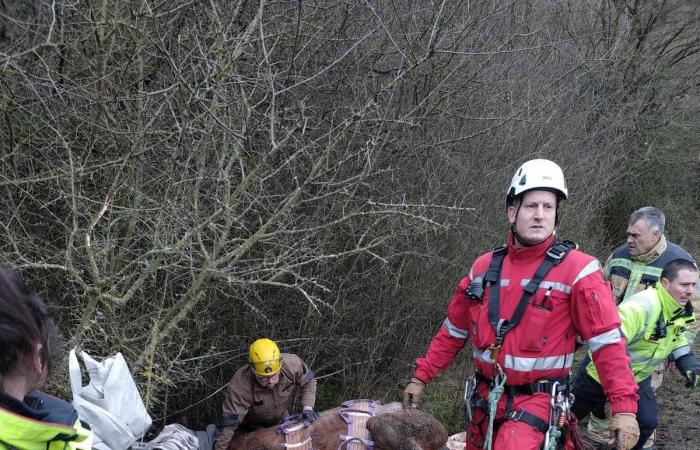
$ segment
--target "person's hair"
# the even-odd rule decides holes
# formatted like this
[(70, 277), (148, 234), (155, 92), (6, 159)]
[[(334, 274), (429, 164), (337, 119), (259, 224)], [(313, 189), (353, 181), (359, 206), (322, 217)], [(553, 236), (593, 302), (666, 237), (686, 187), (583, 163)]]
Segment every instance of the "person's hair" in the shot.
[(663, 270), (660, 278), (664, 278), (672, 282), (677, 278), (680, 271), (683, 270), (688, 270), (692, 272), (697, 272), (698, 268), (690, 261), (683, 259), (677, 259), (670, 262), (665, 266)]
[(638, 209), (629, 216), (628, 225), (632, 225), (642, 219), (646, 222), (648, 229), (652, 231), (657, 230), (663, 233), (665, 228), (665, 223), (666, 219), (664, 213), (657, 208), (649, 206)]
[(50, 373), (58, 341), (58, 336), (55, 325), (46, 312), (46, 307), (36, 294), (30, 290), (17, 274), (5, 268), (0, 266), (0, 377), (5, 376), (16, 368), (21, 356), (32, 353), (38, 344), (42, 345), (41, 356), (47, 375)]

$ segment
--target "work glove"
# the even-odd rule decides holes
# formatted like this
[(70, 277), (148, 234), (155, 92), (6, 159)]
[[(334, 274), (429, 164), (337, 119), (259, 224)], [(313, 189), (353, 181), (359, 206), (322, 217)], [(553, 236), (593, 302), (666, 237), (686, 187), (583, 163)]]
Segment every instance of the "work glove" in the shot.
[(700, 383), (700, 363), (692, 352), (682, 356), (678, 359), (675, 362), (676, 367), (686, 379), (686, 387), (693, 388), (697, 387)]
[(636, 415), (632, 413), (624, 413), (619, 413), (613, 414), (610, 423), (610, 429), (612, 433), (617, 439), (617, 450), (630, 450), (637, 444), (639, 437), (639, 427), (636, 419)]
[(687, 381), (685, 386), (689, 388), (697, 388), (700, 383), (700, 368), (696, 368), (692, 369), (689, 369), (684, 372), (684, 375)]
[(418, 406), (420, 397), (426, 385), (423, 381), (413, 376), (410, 381), (405, 388), (403, 394), (403, 407), (406, 409), (415, 408)]
[(312, 409), (306, 409), (302, 411), (302, 415), (304, 419), (310, 423), (312, 423), (319, 419), (320, 415)]

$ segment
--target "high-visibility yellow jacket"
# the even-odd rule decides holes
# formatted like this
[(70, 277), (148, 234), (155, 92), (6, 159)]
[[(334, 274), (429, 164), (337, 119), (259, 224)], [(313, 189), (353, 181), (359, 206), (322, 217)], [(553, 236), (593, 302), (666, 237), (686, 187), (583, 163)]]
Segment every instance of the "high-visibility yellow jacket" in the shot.
[(694, 260), (686, 250), (663, 237), (658, 242), (647, 254), (631, 257), (627, 243), (617, 247), (608, 258), (604, 266), (604, 275), (611, 283), (614, 296), (618, 304), (623, 300), (651, 286), (658, 281), (665, 266), (670, 262), (677, 259), (687, 260), (695, 264)]
[(70, 404), (64, 401), (39, 392), (34, 391), (25, 396), (24, 403), (0, 393), (0, 450), (91, 450), (93, 435), (89, 429), (81, 423), (75, 410)]
[[(657, 366), (669, 359), (674, 361), (683, 356), (691, 353), (690, 346), (685, 336), (689, 323), (694, 322), (695, 318), (691, 308), (685, 308), (679, 304), (659, 282), (653, 286), (628, 298), (619, 305), (618, 310), (621, 320), (621, 329), (627, 340), (627, 348), (631, 358), (632, 370), (638, 383), (649, 377)], [(599, 379), (594, 364), (590, 363), (586, 368), (589, 375), (595, 379)], [(665, 338), (660, 332), (660, 328), (665, 329)]]

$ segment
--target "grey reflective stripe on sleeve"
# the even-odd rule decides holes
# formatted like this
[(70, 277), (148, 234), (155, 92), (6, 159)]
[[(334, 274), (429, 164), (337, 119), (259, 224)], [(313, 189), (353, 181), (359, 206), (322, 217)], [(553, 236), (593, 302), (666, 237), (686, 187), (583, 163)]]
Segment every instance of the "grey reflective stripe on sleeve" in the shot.
[(587, 340), (587, 344), (591, 352), (595, 352), (604, 346), (617, 343), (621, 341), (621, 335), (620, 330), (616, 328), (607, 332), (594, 336)]
[(685, 345), (673, 351), (671, 354), (672, 361), (676, 361), (677, 360), (681, 357), (687, 354), (691, 353), (691, 351), (690, 346), (686, 345)]
[(452, 324), (448, 318), (446, 318), (443, 323), (443, 325), (447, 330), (450, 336), (460, 339), (468, 339), (468, 332), (465, 330), (459, 328)]
[(505, 355), (504, 362), (504, 367), (510, 369), (519, 371), (528, 372), (535, 370), (550, 370), (568, 368), (572, 368), (574, 357), (574, 353), (564, 354), (566, 355), (534, 358), (522, 357), (518, 357), (510, 355)]
[(651, 356), (644, 355), (633, 351), (629, 351), (629, 354), (633, 363), (644, 364), (649, 367), (655, 367), (665, 362), (666, 358), (654, 358)]
[(314, 378), (314, 374), (312, 370), (307, 368), (307, 370), (304, 375), (303, 377), (304, 379), (309, 381), (313, 379)]
[(588, 263), (579, 273), (573, 281), (572, 285), (575, 285), (579, 281), (585, 277), (597, 271), (603, 271), (599, 261), (595, 259)]
[[(550, 281), (542, 281), (537, 288), (542, 289), (550, 289), (562, 292), (567, 294), (571, 294), (571, 287), (563, 283)], [(529, 279), (521, 279), (521, 286), (524, 287), (532, 280)]]

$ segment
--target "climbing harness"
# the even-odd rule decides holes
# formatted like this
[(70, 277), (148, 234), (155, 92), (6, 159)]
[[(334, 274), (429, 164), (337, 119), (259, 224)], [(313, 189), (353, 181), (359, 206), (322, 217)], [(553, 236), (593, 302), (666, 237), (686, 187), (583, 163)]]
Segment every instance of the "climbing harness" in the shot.
[(498, 247), (492, 251), (492, 258), (483, 281), (489, 285), (489, 300), (488, 317), (496, 335), (496, 342), (490, 346), (492, 360), (496, 364), (506, 333), (513, 329), (520, 321), (530, 299), (536, 292), (539, 286), (551, 269), (561, 263), (576, 245), (572, 241), (555, 242), (546, 250), (545, 257), (532, 278), (523, 289), (523, 293), (515, 311), (509, 320), (500, 318), (500, 277), (502, 264), (507, 251), (507, 246)]
[[(488, 311), (488, 319), (495, 332), (496, 338), (494, 343), (489, 346), (490, 353), (494, 368), (497, 373), (491, 382), (487, 403), (489, 420), (485, 441), (486, 450), (491, 450), (493, 439), (493, 425), (496, 414), (498, 402), (505, 391), (510, 396), (517, 394), (523, 394), (530, 395), (535, 392), (542, 392), (539, 388), (551, 385), (552, 398), (551, 403), (554, 408), (556, 396), (561, 395), (558, 389), (559, 381), (543, 380), (532, 385), (514, 386), (506, 386), (507, 377), (498, 362), (500, 353), (506, 334), (518, 325), (532, 296), (536, 293), (539, 286), (551, 269), (561, 263), (572, 249), (576, 248), (575, 243), (568, 241), (555, 241), (546, 251), (544, 260), (540, 264), (532, 278), (523, 289), (523, 293), (511, 319), (500, 319), (500, 281), (502, 263), (507, 253), (507, 246), (498, 247), (492, 251), (492, 258), (486, 273), (480, 283), (486, 284), (489, 290)], [(553, 421), (551, 416), (549, 423), (521, 408), (508, 413), (505, 419), (526, 422), (545, 434), (546, 443), (545, 450), (552, 450), (546, 446), (552, 441), (556, 447), (557, 429), (552, 427)], [(470, 286), (464, 294), (472, 300), (477, 300), (479, 289)], [(556, 413), (551, 411), (551, 415)], [(557, 423), (559, 418), (557, 413)]]
[(340, 443), (337, 450), (342, 450), (343, 446), (347, 450), (373, 450), (374, 445), (366, 425), (368, 419), (374, 416), (379, 402), (372, 400), (360, 399), (345, 402), (341, 404), (341, 408), (338, 413), (348, 425), (348, 430), (346, 435), (343, 434), (339, 435)]

